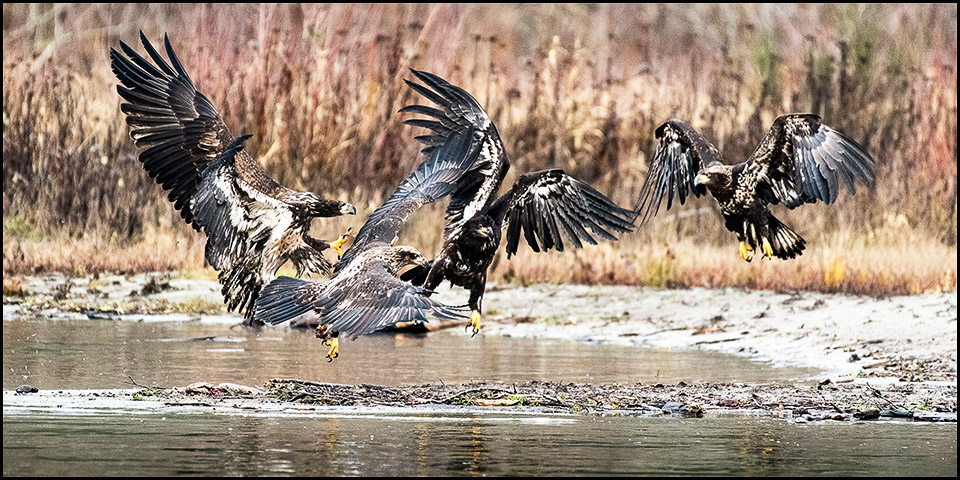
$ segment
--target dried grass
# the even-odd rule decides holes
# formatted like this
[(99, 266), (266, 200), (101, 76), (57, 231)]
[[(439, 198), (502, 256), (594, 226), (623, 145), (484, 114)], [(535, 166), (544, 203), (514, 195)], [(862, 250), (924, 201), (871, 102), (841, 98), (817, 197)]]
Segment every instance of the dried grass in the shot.
[[(4, 5), (3, 159), (4, 272), (201, 269), (202, 239), (181, 223), (161, 192), (141, 169), (120, 110), (106, 51), (124, 41), (133, 44), (140, 28), (156, 41), (166, 31), (195, 82), (217, 105), (234, 132), (255, 134), (249, 146), (281, 183), (356, 203), (360, 217), (319, 223), (316, 234), (332, 238), (342, 227), (358, 224), (420, 160), (413, 137), (421, 132), (402, 125), (396, 109), (417, 99), (402, 84), (408, 66), (434, 71), (474, 93), (501, 129), (516, 173), (555, 166), (590, 182), (622, 204), (632, 206), (653, 149), (653, 129), (667, 117), (685, 118), (703, 131), (731, 161), (746, 158), (776, 114), (793, 111), (820, 112), (827, 123), (861, 142), (877, 159), (878, 186), (829, 207), (819, 205), (775, 213), (811, 241), (805, 256), (793, 262), (741, 262), (711, 203), (703, 198), (659, 218), (621, 243), (570, 253), (539, 255), (523, 252), (509, 263), (499, 258), (495, 277), (521, 282), (550, 281), (823, 289), (879, 293), (923, 291), (956, 281), (957, 197), (957, 5), (306, 5)], [(431, 253), (439, 246), (439, 208), (416, 215), (403, 239)]]

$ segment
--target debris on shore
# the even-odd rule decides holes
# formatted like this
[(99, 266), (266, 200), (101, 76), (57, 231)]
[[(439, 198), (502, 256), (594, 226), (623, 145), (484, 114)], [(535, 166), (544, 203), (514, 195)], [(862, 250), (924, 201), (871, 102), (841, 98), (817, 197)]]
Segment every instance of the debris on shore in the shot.
[[(783, 419), (799, 423), (826, 421), (848, 422), (893, 419), (932, 422), (957, 422), (957, 385), (922, 383), (889, 384), (876, 387), (866, 383), (827, 383), (815, 385), (756, 385), (707, 383), (668, 385), (559, 383), (535, 381), (512, 384), (493, 383), (425, 384), (398, 386), (333, 384), (293, 379), (273, 379), (261, 387), (198, 382), (185, 387), (163, 388), (141, 386), (137, 389), (101, 391), (45, 391), (48, 403), (60, 405), (71, 398), (87, 408), (108, 408), (111, 402), (118, 402), (128, 409), (137, 401), (142, 408), (192, 408), (262, 412), (322, 412), (331, 408), (355, 410), (359, 414), (366, 409), (391, 408), (416, 414), (439, 408), (456, 408), (474, 413), (567, 414), (614, 416), (664, 416), (683, 417), (754, 416)], [(5, 391), (4, 406), (41, 407), (37, 394), (26, 399)]]

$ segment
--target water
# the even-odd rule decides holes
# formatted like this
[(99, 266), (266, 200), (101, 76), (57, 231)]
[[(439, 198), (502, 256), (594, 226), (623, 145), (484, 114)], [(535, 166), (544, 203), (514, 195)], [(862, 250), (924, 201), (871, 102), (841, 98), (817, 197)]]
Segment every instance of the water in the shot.
[(743, 382), (748, 383), (795, 380), (815, 374), (815, 369), (779, 368), (742, 357), (703, 351), (670, 351), (609, 344), (586, 344), (582, 342), (482, 336), (472, 338), (459, 332), (445, 331), (422, 335), (375, 335), (341, 342), (341, 356), (331, 364), (324, 358), (327, 348), (310, 332), (285, 329), (266, 329), (259, 334), (229, 329), (228, 325), (193, 322), (49, 321), (16, 320), (3, 322), (3, 388), (11, 389), (27, 382), (42, 389), (129, 388), (129, 376), (141, 384), (169, 387), (186, 385), (197, 381), (232, 382), (256, 386), (278, 377), (340, 383), (393, 385), (436, 382), (457, 383), (475, 380), (511, 382), (534, 380), (603, 383)]
[[(891, 423), (795, 425), (784, 420), (740, 418), (689, 419), (569, 416), (469, 412), (458, 408), (390, 415), (369, 410), (295, 414), (203, 413), (55, 409), (3, 409), (3, 475), (389, 475), (594, 475), (598, 474), (745, 475), (957, 475), (957, 425)], [(553, 380), (579, 382), (770, 382), (809, 378), (815, 371), (782, 368), (718, 353), (662, 351), (615, 345), (484, 336), (472, 337), (450, 331), (423, 335), (380, 335), (342, 343), (341, 358), (330, 364), (322, 358), (326, 348), (308, 332), (272, 328), (257, 334), (228, 329), (229, 325), (189, 322), (43, 321), (3, 321), (3, 387), (8, 390), (26, 382), (44, 389), (129, 388), (128, 375), (140, 383), (171, 387), (202, 381), (260, 385), (277, 376), (319, 381), (392, 385), (433, 382)]]
[(520, 475), (579, 475), (626, 474), (802, 476), (807, 475), (936, 475), (957, 476), (956, 425), (871, 423), (855, 425), (826, 424), (798, 426), (783, 421), (723, 418), (706, 420), (661, 418), (540, 417), (497, 415), (431, 415), (409, 416), (357, 415), (291, 417), (196, 414), (127, 414), (119, 415), (65, 416), (45, 414), (22, 416), (4, 414), (3, 475), (101, 475), (105, 472), (130, 476), (175, 475)]

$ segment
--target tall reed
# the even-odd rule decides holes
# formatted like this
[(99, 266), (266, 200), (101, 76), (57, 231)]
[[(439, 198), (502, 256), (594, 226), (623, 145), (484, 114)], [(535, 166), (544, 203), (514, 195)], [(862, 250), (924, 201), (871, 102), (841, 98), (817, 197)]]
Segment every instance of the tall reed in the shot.
[[(121, 41), (136, 45), (139, 29), (157, 43), (165, 31), (198, 87), (213, 100), (233, 132), (255, 134), (248, 146), (283, 184), (349, 200), (368, 214), (420, 160), (413, 137), (423, 132), (403, 125), (397, 109), (411, 102), (424, 102), (402, 84), (410, 67), (432, 71), (471, 91), (486, 108), (504, 136), (515, 174), (556, 165), (597, 187), (625, 206), (632, 206), (655, 148), (653, 133), (659, 123), (672, 116), (689, 120), (715, 143), (730, 162), (746, 158), (776, 115), (797, 111), (820, 113), (827, 123), (864, 144), (877, 160), (878, 185), (830, 206), (817, 205), (779, 214), (812, 242), (812, 250), (795, 264), (810, 263), (826, 239), (847, 238), (880, 251), (905, 244), (907, 255), (957, 255), (957, 6), (949, 5), (93, 5), (4, 4), (3, 159), (4, 272), (54, 267), (24, 252), (40, 238), (111, 244), (117, 249), (156, 241), (155, 236), (186, 238), (193, 235), (140, 167), (120, 110), (107, 53)], [(665, 214), (612, 250), (626, 255), (641, 250), (663, 264), (662, 249), (692, 241), (726, 254), (733, 241), (710, 202), (702, 198)], [(440, 210), (432, 209), (403, 233), (429, 251), (439, 245)], [(750, 285), (734, 262), (729, 268), (729, 284)], [(321, 234), (333, 234), (344, 222), (316, 222)], [(193, 253), (175, 256), (190, 265), (203, 257)], [(603, 281), (593, 276), (569, 275), (570, 281)], [(536, 256), (522, 255), (513, 262), (540, 262)], [(871, 262), (888, 262), (879, 254)]]

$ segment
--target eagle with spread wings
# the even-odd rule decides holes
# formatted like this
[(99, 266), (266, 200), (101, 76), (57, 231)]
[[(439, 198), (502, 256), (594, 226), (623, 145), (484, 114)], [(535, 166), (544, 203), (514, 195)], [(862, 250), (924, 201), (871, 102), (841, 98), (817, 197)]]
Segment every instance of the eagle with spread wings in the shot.
[(470, 290), (471, 321), (466, 327), (478, 332), (487, 271), (500, 246), (502, 231), (506, 226), (506, 250), (508, 258), (517, 252), (521, 236), (535, 252), (551, 249), (563, 251), (565, 238), (576, 248), (598, 243), (596, 237), (607, 240), (618, 240), (612, 232), (626, 233), (632, 231), (633, 211), (621, 207), (589, 185), (570, 176), (560, 169), (550, 169), (523, 174), (505, 194), (496, 196), (510, 167), (504, 144), (495, 125), (474, 97), (464, 90), (431, 73), (411, 70), (423, 84), (406, 81), (409, 87), (438, 106), (410, 105), (399, 111), (424, 115), (430, 119), (408, 119), (405, 124), (431, 129), (432, 134), (415, 137), (426, 146), (423, 151), (428, 153), (460, 139), (466, 132), (473, 132), (470, 153), (478, 156), (471, 169), (460, 180), (447, 209), (443, 248), (428, 268), (415, 268), (403, 276), (431, 291), (445, 280)]
[(843, 186), (854, 195), (857, 183), (870, 187), (875, 183), (874, 160), (860, 144), (822, 123), (819, 116), (812, 114), (789, 114), (778, 117), (749, 159), (736, 165), (722, 164), (719, 150), (689, 125), (681, 120), (670, 120), (657, 127), (656, 134), (659, 144), (642, 187), (635, 211), (643, 225), (657, 213), (665, 196), (668, 211), (672, 205), (675, 193), (681, 205), (689, 195), (700, 196), (709, 191), (719, 204), (726, 228), (738, 236), (740, 257), (749, 262), (753, 257), (753, 251), (759, 247), (763, 257), (789, 259), (801, 255), (807, 241), (772, 215), (767, 205), (782, 204), (791, 209), (820, 201), (829, 204), (835, 202)]
[(429, 157), (398, 187), (385, 203), (372, 213), (358, 232), (354, 243), (337, 263), (333, 277), (326, 283), (311, 282), (282, 276), (267, 285), (256, 303), (256, 318), (268, 324), (277, 324), (296, 319), (309, 323), (318, 323), (317, 336), (330, 346), (326, 357), (331, 361), (339, 355), (339, 337), (343, 335), (354, 338), (405, 322), (428, 322), (427, 314), (443, 320), (466, 320), (465, 308), (445, 305), (429, 297), (430, 291), (401, 280), (397, 276), (410, 265), (426, 268), (427, 259), (414, 247), (394, 245), (404, 224), (416, 210), (455, 191), (462, 176), (473, 168), (478, 156), (472, 144), (475, 132), (466, 130), (430, 153)]
[(205, 261), (217, 270), (227, 308), (244, 313), (244, 325), (255, 325), (253, 305), (262, 287), (285, 262), (292, 261), (299, 275), (330, 272), (333, 264), (321, 253), (328, 248), (340, 249), (346, 235), (331, 244), (311, 237), (307, 233), (313, 218), (356, 214), (355, 206), (341, 201), (324, 199), (313, 193), (296, 191), (280, 186), (242, 146), (249, 136), (233, 137), (212, 102), (196, 88), (175, 53), (166, 34), (163, 41), (169, 64), (141, 32), (140, 39), (152, 63), (124, 43), (110, 51), (111, 67), (120, 82), (116, 90), (124, 101), (121, 106), (136, 146), (143, 148), (138, 158), (147, 172), (166, 192), (184, 221), (206, 235)]

